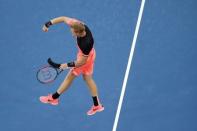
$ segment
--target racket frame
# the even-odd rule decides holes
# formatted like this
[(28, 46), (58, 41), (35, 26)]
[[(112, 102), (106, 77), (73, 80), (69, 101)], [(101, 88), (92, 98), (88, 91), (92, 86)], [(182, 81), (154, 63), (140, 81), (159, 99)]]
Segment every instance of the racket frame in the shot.
[[(62, 69), (54, 68), (54, 67), (50, 65), (46, 65), (42, 67), (37, 71), (36, 76), (37, 80), (41, 83), (44, 84), (48, 84), (54, 82), (58, 76), (63, 70)], [(52, 68), (56, 71), (56, 75), (53, 80), (52, 80), (45, 82), (41, 81), (38, 77), (39, 72), (45, 68), (49, 68), (48, 67)]]

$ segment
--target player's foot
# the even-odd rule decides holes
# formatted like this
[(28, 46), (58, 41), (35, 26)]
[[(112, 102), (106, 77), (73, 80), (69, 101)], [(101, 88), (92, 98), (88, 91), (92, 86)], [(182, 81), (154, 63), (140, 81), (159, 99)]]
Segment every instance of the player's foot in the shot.
[(40, 101), (43, 103), (48, 103), (54, 105), (58, 105), (59, 101), (58, 99), (54, 99), (52, 98), (52, 94), (47, 95), (49, 96), (42, 96), (40, 97)]
[(100, 112), (104, 110), (104, 106), (100, 104), (101, 105), (96, 106), (92, 106), (91, 108), (87, 113), (87, 115), (93, 115), (97, 112)]

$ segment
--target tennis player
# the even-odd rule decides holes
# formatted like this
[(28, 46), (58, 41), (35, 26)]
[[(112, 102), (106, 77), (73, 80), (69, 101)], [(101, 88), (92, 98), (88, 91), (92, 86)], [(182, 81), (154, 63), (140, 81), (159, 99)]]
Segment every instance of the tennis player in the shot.
[(71, 84), (74, 79), (81, 74), (83, 75), (83, 78), (89, 88), (93, 101), (93, 105), (89, 111), (88, 110), (87, 115), (92, 115), (96, 113), (96, 112), (100, 112), (104, 110), (103, 106), (100, 102), (98, 96), (97, 86), (92, 77), (94, 65), (96, 54), (94, 47), (94, 40), (91, 32), (87, 25), (80, 21), (76, 19), (63, 16), (62, 17), (58, 17), (51, 20), (45, 23), (43, 27), (43, 31), (46, 32), (49, 30), (49, 27), (55, 24), (61, 23), (63, 22), (69, 26), (71, 30), (73, 36), (76, 38), (78, 50), (77, 59), (73, 61), (67, 63), (61, 64), (60, 68), (62, 69), (66, 69), (70, 68), (70, 70), (65, 79), (60, 86), (56, 92), (47, 96), (41, 96), (39, 100), (43, 103), (48, 103), (54, 105), (58, 105), (59, 101), (59, 99), (58, 99), (62, 93), (66, 91)]

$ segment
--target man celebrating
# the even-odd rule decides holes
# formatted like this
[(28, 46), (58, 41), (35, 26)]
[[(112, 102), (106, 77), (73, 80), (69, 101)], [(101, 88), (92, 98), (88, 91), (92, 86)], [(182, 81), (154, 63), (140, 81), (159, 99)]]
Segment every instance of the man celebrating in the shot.
[(100, 112), (104, 110), (104, 108), (99, 101), (97, 87), (92, 77), (94, 65), (94, 61), (96, 56), (96, 53), (94, 47), (94, 40), (91, 32), (89, 28), (82, 22), (78, 20), (71, 18), (63, 16), (62, 17), (58, 17), (53, 19), (48, 22), (47, 21), (43, 27), (43, 31), (46, 32), (49, 30), (49, 27), (55, 24), (63, 22), (67, 24), (70, 28), (73, 35), (76, 38), (77, 42), (78, 50), (77, 59), (74, 61), (62, 64), (61, 63), (60, 69), (64, 69), (71, 68), (65, 79), (62, 83), (58, 89), (54, 94), (50, 94), (47, 96), (42, 96), (40, 97), (40, 101), (44, 103), (48, 103), (54, 105), (58, 105), (59, 101), (59, 96), (65, 91), (66, 91), (71, 84), (74, 79), (82, 73), (83, 77), (89, 88), (92, 96), (93, 101), (93, 105), (89, 111), (88, 110), (87, 115), (92, 115), (96, 113), (96, 112)]

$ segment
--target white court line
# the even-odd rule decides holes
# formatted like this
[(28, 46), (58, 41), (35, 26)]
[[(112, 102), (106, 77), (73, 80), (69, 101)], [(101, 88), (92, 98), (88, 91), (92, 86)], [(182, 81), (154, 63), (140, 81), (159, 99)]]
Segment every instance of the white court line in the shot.
[(131, 64), (133, 57), (134, 52), (137, 38), (140, 25), (143, 12), (145, 3), (145, 0), (142, 0), (140, 9), (137, 22), (134, 35), (132, 44), (130, 53), (129, 57), (126, 71), (122, 87), (122, 89), (120, 97), (118, 106), (114, 122), (113, 129), (112, 131), (116, 131), (117, 129), (118, 122), (121, 109), (124, 96), (127, 83), (128, 78), (131, 65)]

